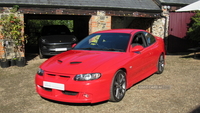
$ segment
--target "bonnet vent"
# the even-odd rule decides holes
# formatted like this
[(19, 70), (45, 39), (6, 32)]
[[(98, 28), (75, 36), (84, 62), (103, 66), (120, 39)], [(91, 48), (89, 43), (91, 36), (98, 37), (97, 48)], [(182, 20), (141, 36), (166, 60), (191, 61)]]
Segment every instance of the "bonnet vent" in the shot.
[(70, 64), (78, 64), (83, 62), (70, 62)]
[(58, 60), (59, 64), (60, 63), (64, 62), (62, 60)]

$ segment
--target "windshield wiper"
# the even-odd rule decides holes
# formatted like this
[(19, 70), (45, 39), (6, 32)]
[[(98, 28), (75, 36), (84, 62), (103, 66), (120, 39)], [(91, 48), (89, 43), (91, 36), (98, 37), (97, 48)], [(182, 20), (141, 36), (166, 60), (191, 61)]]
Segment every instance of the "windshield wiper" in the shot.
[(113, 51), (118, 51), (123, 52), (125, 50), (120, 49), (108, 48), (104, 49), (101, 50)]
[(75, 48), (73, 49), (84, 50), (98, 50), (111, 51), (118, 51), (123, 52), (125, 51), (121, 49), (107, 48), (102, 49), (104, 48)]

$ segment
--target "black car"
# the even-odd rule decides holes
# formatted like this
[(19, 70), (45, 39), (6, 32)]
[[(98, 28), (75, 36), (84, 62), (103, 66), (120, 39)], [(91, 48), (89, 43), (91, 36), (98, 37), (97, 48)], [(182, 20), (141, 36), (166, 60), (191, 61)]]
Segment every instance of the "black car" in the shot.
[(77, 38), (71, 33), (67, 26), (63, 25), (48, 25), (43, 27), (41, 33), (41, 37), (39, 39), (39, 54), (40, 58), (44, 58), (46, 56), (51, 56), (56, 55), (60, 53), (68, 50), (71, 49), (72, 45), (73, 44), (77, 42)]

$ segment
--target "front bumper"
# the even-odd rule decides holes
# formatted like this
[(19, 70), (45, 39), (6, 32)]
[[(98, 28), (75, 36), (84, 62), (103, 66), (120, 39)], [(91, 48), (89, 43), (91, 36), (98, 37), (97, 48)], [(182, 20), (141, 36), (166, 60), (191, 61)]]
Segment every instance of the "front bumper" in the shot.
[[(37, 74), (36, 74), (35, 78), (36, 90), (39, 95), (45, 98), (49, 99), (63, 102), (80, 103), (94, 103), (104, 101), (109, 99), (110, 95), (110, 82), (107, 80), (100, 79), (91, 81), (75, 81), (73, 80), (75, 75), (66, 75), (52, 74), (46, 73), (45, 75), (41, 76)], [(64, 90), (60, 90), (51, 88), (45, 88), (43, 84), (44, 81), (46, 81), (54, 83), (64, 84)]]
[(42, 54), (46, 56), (51, 56), (56, 55), (71, 49), (72, 48), (72, 44), (71, 43), (69, 44), (58, 44), (52, 45), (54, 44), (50, 45), (52, 44), (44, 44), (40, 45), (40, 49)]

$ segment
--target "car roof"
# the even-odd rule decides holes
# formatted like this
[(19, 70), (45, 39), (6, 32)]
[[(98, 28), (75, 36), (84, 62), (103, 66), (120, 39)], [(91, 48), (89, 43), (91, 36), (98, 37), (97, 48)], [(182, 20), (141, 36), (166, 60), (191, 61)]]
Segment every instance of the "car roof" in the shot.
[(94, 32), (97, 33), (129, 33), (127, 34), (134, 33), (140, 31), (144, 31), (146, 30), (138, 29), (109, 29), (111, 30), (106, 30)]

